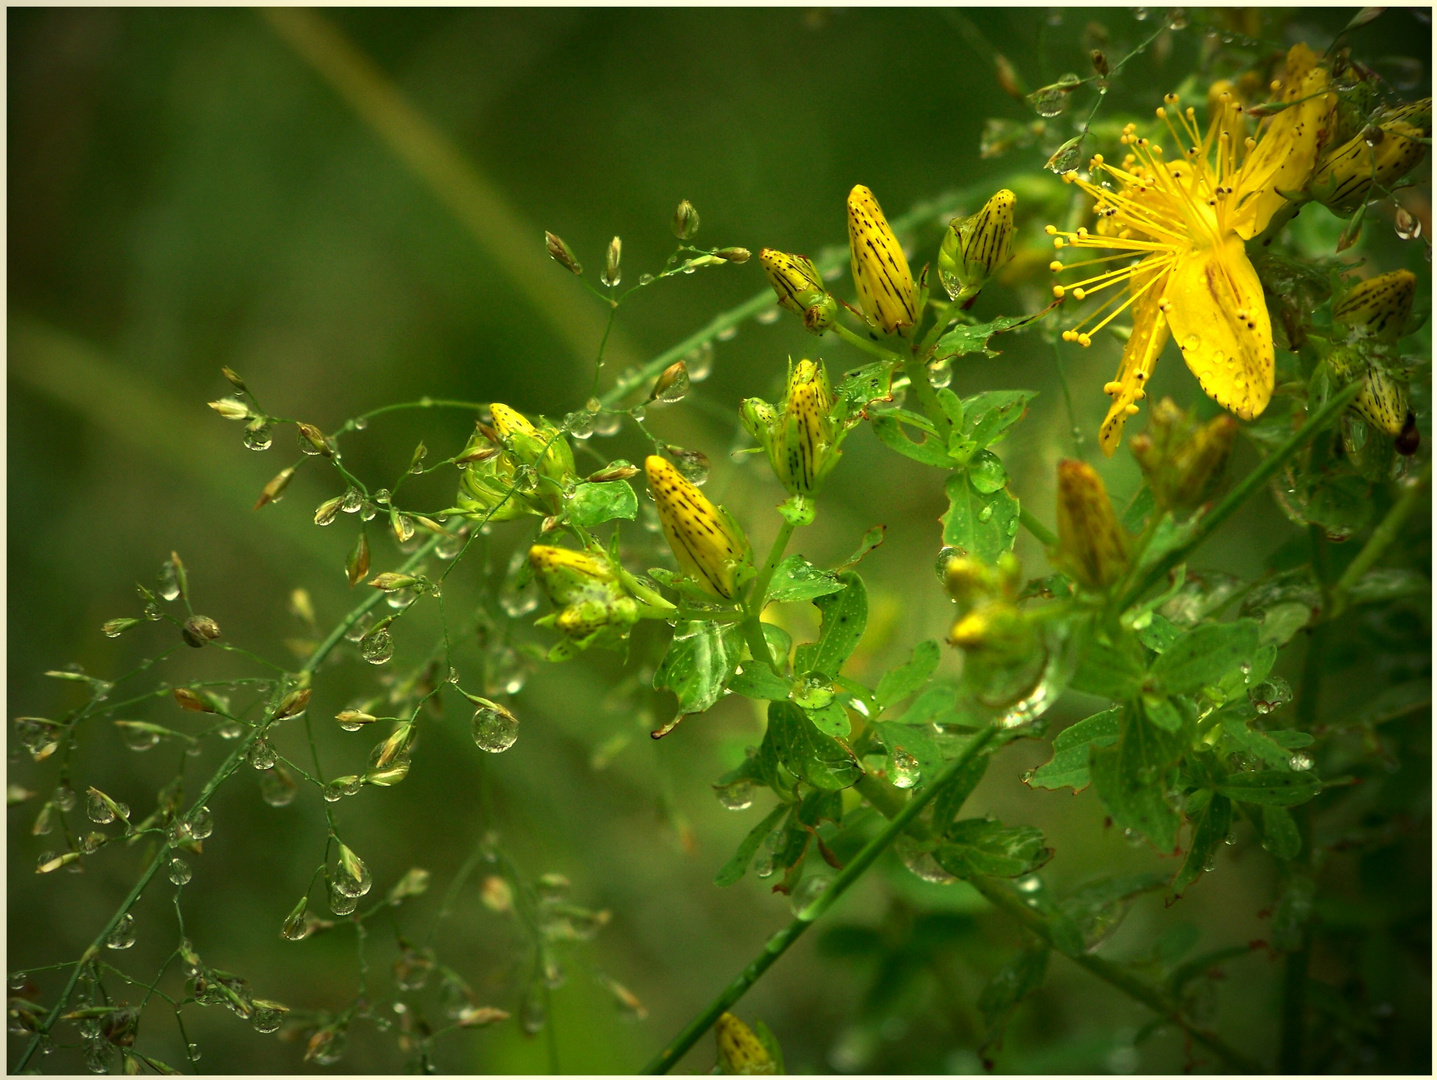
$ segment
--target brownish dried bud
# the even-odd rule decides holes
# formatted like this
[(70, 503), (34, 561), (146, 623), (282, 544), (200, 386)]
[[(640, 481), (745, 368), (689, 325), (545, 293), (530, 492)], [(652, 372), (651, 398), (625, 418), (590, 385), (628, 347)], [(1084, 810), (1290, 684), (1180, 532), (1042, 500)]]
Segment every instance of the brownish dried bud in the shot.
[(172, 695), (177, 704), (184, 710), (205, 713), (213, 713), (217, 711), (214, 704), (205, 697), (185, 687), (177, 687), (172, 690)]
[(740, 264), (746, 263), (751, 257), (751, 250), (741, 247), (725, 247), (715, 251), (714, 255), (731, 263)]
[(551, 258), (576, 275), (581, 275), (583, 271), (581, 265), (570, 248), (561, 238), (554, 234), (546, 231), (545, 240), (547, 251)]
[(590, 475), (586, 478), (587, 482), (595, 483), (629, 479), (641, 472), (637, 467), (625, 462), (621, 464), (617, 463), (612, 463), (606, 468)]
[(1082, 584), (1094, 588), (1102, 588), (1112, 584), (1124, 574), (1128, 565), (1128, 540), (1116, 516), (1102, 480), (1091, 466), (1081, 461), (1066, 459), (1059, 462), (1057, 519), (1059, 539), (1057, 553), (1064, 570)]
[(182, 636), (186, 644), (195, 648), (200, 648), (221, 636), (220, 628), (214, 620), (205, 616), (192, 616), (182, 625)]
[(334, 452), (332, 447), (320, 429), (314, 425), (298, 421), (297, 425), (301, 449), (304, 453), (332, 457)]
[(306, 709), (312, 695), (312, 688), (306, 687), (291, 692), (283, 698), (275, 714), (275, 719), (285, 719), (302, 714)]
[(269, 503), (279, 501), (295, 473), (295, 467), (288, 467), (283, 470), (265, 485), (253, 508), (255, 510), (259, 510)]
[(672, 223), (672, 231), (678, 239), (686, 241), (695, 236), (699, 228), (700, 222), (699, 215), (695, 207), (685, 198), (680, 203), (676, 209)]
[(351, 588), (364, 578), (370, 568), (370, 550), (366, 533), (361, 531), (346, 560), (346, 571), (349, 584)]

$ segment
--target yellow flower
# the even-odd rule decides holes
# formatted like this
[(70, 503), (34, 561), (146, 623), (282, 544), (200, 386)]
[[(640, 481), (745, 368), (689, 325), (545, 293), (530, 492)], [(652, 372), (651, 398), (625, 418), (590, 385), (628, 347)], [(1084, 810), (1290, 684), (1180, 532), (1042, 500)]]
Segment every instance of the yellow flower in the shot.
[(723, 600), (736, 600), (742, 586), (753, 576), (749, 545), (743, 533), (724, 511), (717, 507), (664, 458), (652, 454), (645, 460), (645, 471), (664, 533), (681, 569), (701, 589)]
[(1245, 420), (1261, 415), (1270, 400), (1274, 378), (1274, 346), (1263, 289), (1244, 247), (1310, 179), (1335, 103), (1324, 70), (1308, 47), (1298, 44), (1288, 54), (1281, 99), (1285, 105), (1256, 137), (1247, 135), (1244, 108), (1227, 89), (1215, 94), (1216, 105), (1206, 136), (1199, 131), (1192, 107), (1180, 110), (1174, 93), (1156, 111), (1182, 150), (1181, 160), (1166, 161), (1162, 145), (1140, 136), (1130, 123), (1121, 142), (1130, 149), (1119, 167), (1095, 155), (1089, 167), (1116, 182), (1113, 191), (1070, 172), (1063, 177), (1094, 197), (1099, 226), (1065, 233), (1048, 226), (1056, 247), (1097, 249), (1110, 254), (1052, 266), (1056, 270), (1121, 263), (1086, 279), (1054, 286), (1055, 296), (1079, 299), (1117, 285), (1127, 285), (1062, 337), (1085, 345), (1127, 307), (1133, 310), (1133, 327), (1116, 379), (1103, 388), (1114, 399), (1100, 432), (1100, 446), (1109, 457), (1116, 451), (1127, 418), (1137, 413), (1153, 368), (1170, 335), (1176, 339), (1191, 371), (1211, 398)]
[(852, 271), (861, 307), (869, 322), (886, 334), (910, 334), (917, 323), (917, 293), (909, 266), (901, 248), (872, 192), (866, 186), (858, 185), (851, 190), (848, 200), (848, 224)]

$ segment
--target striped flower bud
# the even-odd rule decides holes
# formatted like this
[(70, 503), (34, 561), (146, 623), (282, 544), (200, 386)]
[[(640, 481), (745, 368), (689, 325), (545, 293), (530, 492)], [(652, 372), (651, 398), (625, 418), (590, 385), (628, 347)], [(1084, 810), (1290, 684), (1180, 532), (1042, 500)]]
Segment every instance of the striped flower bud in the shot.
[(1329, 353), (1328, 362), (1337, 375), (1346, 382), (1361, 379), (1362, 386), (1352, 405), (1361, 415), (1390, 436), (1396, 438), (1404, 434), (1409, 413), (1409, 396), (1406, 384), (1386, 371), (1368, 363), (1356, 350), (1348, 347), (1340, 347)]
[(1058, 533), (1058, 558), (1065, 572), (1082, 584), (1094, 588), (1102, 588), (1112, 584), (1122, 576), (1128, 565), (1127, 538), (1116, 516), (1102, 480), (1092, 467), (1083, 462), (1065, 459), (1059, 462), (1057, 519)]
[(1237, 431), (1236, 421), (1225, 413), (1200, 426), (1190, 414), (1179, 409), (1170, 398), (1165, 398), (1152, 409), (1147, 432), (1134, 438), (1130, 446), (1158, 506), (1170, 510), (1193, 509), (1209, 501), (1221, 481)]
[[(517, 484), (514, 461), (493, 444), (485, 430), (481, 426), (471, 437), (461, 457), (470, 459), (462, 471), (455, 509), (486, 522), (501, 522), (528, 515), (545, 515), (549, 510), (536, 493), (532, 482), (526, 485)], [(489, 448), (494, 452), (486, 453), (484, 448)]]
[(832, 323), (837, 313), (837, 303), (824, 287), (818, 270), (813, 262), (806, 257), (765, 248), (760, 251), (759, 258), (769, 282), (777, 293), (779, 306), (802, 316), (806, 329), (821, 335)]
[(624, 595), (617, 573), (608, 560), (590, 553), (546, 545), (533, 545), (528, 557), (536, 579), (550, 600), (558, 607), (565, 607), (584, 599), (609, 600)]
[(747, 399), (741, 405), (741, 419), (746, 429), (764, 446), (777, 479), (790, 494), (815, 495), (840, 456), (839, 444), (842, 437), (831, 416), (835, 402), (822, 361), (814, 362), (806, 359), (790, 369), (785, 403), (773, 407), (758, 399)]
[(972, 301), (991, 277), (1012, 258), (1015, 231), (1014, 216), (1016, 198), (1012, 191), (1003, 188), (990, 198), (980, 211), (965, 219), (955, 218), (950, 222), (939, 252), (938, 267), (940, 281), (951, 299), (965, 304)]
[(491, 403), (495, 431), (522, 463), (535, 466), (541, 474), (562, 484), (574, 479), (575, 471), (572, 451), (564, 435), (544, 420), (538, 428), (522, 414), (503, 403)]
[(1334, 302), (1332, 310), (1333, 322), (1347, 328), (1350, 338), (1369, 337), (1385, 343), (1398, 341), (1410, 316), (1416, 291), (1416, 276), (1408, 270), (1397, 270), (1359, 282)]
[(754, 573), (747, 538), (726, 513), (711, 502), (664, 458), (652, 454), (645, 460), (645, 471), (665, 535), (682, 571), (701, 589), (720, 599), (733, 601)]
[(880, 207), (870, 190), (861, 184), (851, 190), (848, 199), (848, 225), (852, 271), (861, 307), (869, 322), (886, 334), (911, 334), (918, 320), (917, 291), (907, 260)]
[(1360, 133), (1328, 154), (1314, 173), (1308, 189), (1312, 197), (1340, 216), (1350, 216), (1366, 202), (1374, 186), (1388, 188), (1418, 165), (1425, 151), (1423, 140), (1431, 135), (1431, 98), (1389, 111), (1379, 118), (1380, 141), (1371, 138), (1370, 132)]
[(766, 1047), (746, 1024), (731, 1013), (723, 1012), (715, 1024), (719, 1072), (728, 1075), (758, 1075), (777, 1074), (780, 1070)]

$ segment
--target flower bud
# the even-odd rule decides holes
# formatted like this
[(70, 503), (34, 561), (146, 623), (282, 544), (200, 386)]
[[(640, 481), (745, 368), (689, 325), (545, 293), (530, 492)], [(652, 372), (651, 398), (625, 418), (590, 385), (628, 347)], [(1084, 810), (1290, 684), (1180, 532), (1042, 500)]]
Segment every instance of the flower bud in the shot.
[(842, 437), (831, 417), (835, 402), (822, 361), (816, 363), (806, 359), (790, 369), (782, 414), (760, 399), (747, 399), (741, 405), (741, 419), (745, 428), (764, 446), (777, 479), (790, 494), (815, 495), (840, 456), (839, 444)]
[(965, 613), (977, 605), (992, 598), (998, 591), (998, 579), (993, 568), (975, 559), (960, 555), (948, 559), (943, 568), (944, 585), (951, 598), (959, 605), (960, 611)]
[(1366, 202), (1374, 185), (1388, 189), (1417, 165), (1426, 149), (1423, 140), (1431, 135), (1431, 102), (1429, 98), (1390, 111), (1379, 117), (1380, 142), (1369, 133), (1360, 133), (1327, 155), (1314, 174), (1308, 189), (1312, 197), (1340, 216), (1350, 216)]
[(287, 487), (295, 472), (295, 467), (288, 467), (275, 476), (263, 489), (253, 508), (257, 510), (272, 502), (278, 501)]
[(311, 424), (301, 422), (297, 423), (301, 451), (309, 454), (322, 455), (326, 457), (332, 457), (334, 452), (333, 448), (319, 428)]
[(691, 202), (684, 198), (675, 210), (672, 222), (672, 231), (678, 239), (686, 241), (695, 236), (699, 228), (700, 222), (699, 214)]
[(208, 405), (226, 419), (235, 420), (247, 419), (251, 414), (249, 407), (242, 402), (234, 398), (226, 397), (208, 403)]
[(535, 545), (530, 548), (528, 558), (536, 579), (545, 593), (556, 607), (565, 607), (585, 599), (608, 600), (624, 595), (617, 573), (608, 560), (590, 553), (546, 545)]
[(227, 366), (222, 366), (221, 370), (223, 375), (236, 389), (242, 393), (247, 392), (247, 387), (242, 378), (232, 369)]
[(582, 275), (582, 267), (568, 245), (559, 237), (552, 233), (545, 231), (545, 238), (546, 248), (550, 257), (576, 275)]
[(620, 265), (622, 245), (621, 238), (616, 235), (611, 241), (606, 253), (605, 268), (601, 278), (604, 285), (611, 288), (618, 285), (621, 280), (621, 269)]
[(719, 1071), (728, 1075), (746, 1075), (777, 1074), (779, 1069), (769, 1052), (748, 1025), (729, 1012), (723, 1012), (715, 1024)]
[(863, 185), (856, 185), (848, 196), (848, 225), (852, 271), (861, 307), (869, 322), (886, 334), (911, 334), (918, 320), (917, 292), (910, 269), (901, 247), (871, 191)]
[(561, 483), (573, 479), (574, 467), (572, 452), (565, 437), (550, 424), (541, 421), (543, 427), (537, 427), (515, 409), (501, 403), (491, 403), (495, 431), (519, 461), (536, 467), (544, 476)]
[(1328, 362), (1338, 376), (1346, 382), (1361, 378), (1362, 386), (1352, 404), (1360, 414), (1390, 436), (1397, 438), (1406, 432), (1409, 413), (1409, 399), (1407, 385), (1386, 371), (1368, 363), (1356, 350), (1348, 347), (1340, 347), (1329, 353)]
[(1411, 313), (1416, 289), (1416, 276), (1407, 270), (1397, 270), (1359, 282), (1332, 303), (1333, 322), (1347, 328), (1350, 338), (1371, 337), (1383, 343), (1394, 343), (1401, 335)]
[(994, 274), (1012, 258), (1015, 231), (1014, 218), (1015, 196), (1010, 190), (1002, 189), (992, 196), (979, 212), (965, 219), (953, 218), (943, 239), (938, 259), (939, 279), (950, 298), (959, 302), (970, 302)]
[(664, 533), (682, 571), (701, 589), (720, 599), (732, 601), (737, 598), (742, 587), (754, 574), (748, 541), (743, 533), (727, 514), (708, 500), (698, 488), (688, 481), (664, 458), (651, 454), (645, 461), (645, 471)]
[(837, 302), (824, 288), (821, 277), (814, 263), (806, 257), (765, 248), (760, 251), (759, 258), (770, 284), (776, 292), (780, 306), (803, 317), (805, 327), (817, 334), (821, 334), (831, 325), (837, 313)]
[(182, 636), (186, 644), (194, 648), (200, 648), (221, 636), (220, 628), (214, 620), (205, 616), (192, 616), (182, 625)]
[(1083, 462), (1066, 459), (1058, 464), (1058, 502), (1057, 509), (1058, 543), (1057, 553), (1063, 569), (1079, 582), (1092, 588), (1102, 588), (1112, 584), (1124, 573), (1128, 565), (1127, 538), (1116, 516), (1102, 480), (1092, 467)]
[(947, 643), (966, 652), (980, 652), (995, 660), (1013, 660), (1031, 654), (1036, 642), (1036, 632), (1024, 613), (1014, 604), (1003, 600), (983, 604), (957, 619), (947, 638)]
[(1193, 509), (1210, 500), (1222, 478), (1237, 431), (1236, 421), (1225, 413), (1202, 425), (1197, 425), (1190, 414), (1179, 409), (1170, 398), (1164, 398), (1151, 411), (1147, 432), (1132, 439), (1130, 446), (1158, 506), (1170, 510)]
[(734, 246), (719, 249), (714, 252), (715, 256), (735, 264), (745, 264), (751, 257), (752, 253), (746, 248)]
[(390, 592), (410, 588), (421, 583), (423, 579), (411, 575), (393, 572), (384, 572), (371, 579), (367, 584), (383, 591)]

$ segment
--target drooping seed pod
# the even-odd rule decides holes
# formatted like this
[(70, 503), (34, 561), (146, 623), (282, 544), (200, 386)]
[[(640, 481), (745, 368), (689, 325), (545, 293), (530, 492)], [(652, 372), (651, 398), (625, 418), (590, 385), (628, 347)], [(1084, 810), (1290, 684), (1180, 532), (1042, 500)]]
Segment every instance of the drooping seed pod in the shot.
[(1057, 509), (1058, 543), (1057, 553), (1064, 570), (1082, 584), (1094, 588), (1104, 588), (1122, 577), (1128, 566), (1127, 537), (1118, 520), (1101, 479), (1092, 467), (1083, 462), (1066, 459), (1058, 464), (1058, 500)]
[(685, 241), (690, 239), (697, 233), (700, 223), (699, 215), (692, 203), (684, 198), (677, 207), (672, 220), (672, 231), (677, 238)]
[(978, 212), (966, 218), (953, 218), (946, 232), (938, 256), (939, 280), (952, 300), (962, 303), (971, 302), (996, 272), (1012, 258), (1015, 232), (1014, 213), (1017, 198), (1010, 190), (1002, 189), (993, 195)]
[(747, 538), (727, 514), (717, 507), (661, 456), (651, 455), (645, 460), (645, 471), (664, 533), (683, 572), (701, 589), (720, 599), (732, 601), (737, 598), (742, 587), (754, 575)]
[(911, 335), (918, 321), (917, 290), (906, 258), (873, 193), (864, 185), (855, 185), (848, 198), (848, 225), (852, 271), (861, 308), (871, 324), (885, 334)]
[(546, 249), (551, 258), (576, 275), (581, 275), (583, 271), (581, 265), (570, 248), (561, 238), (554, 234), (546, 231), (545, 236)]

